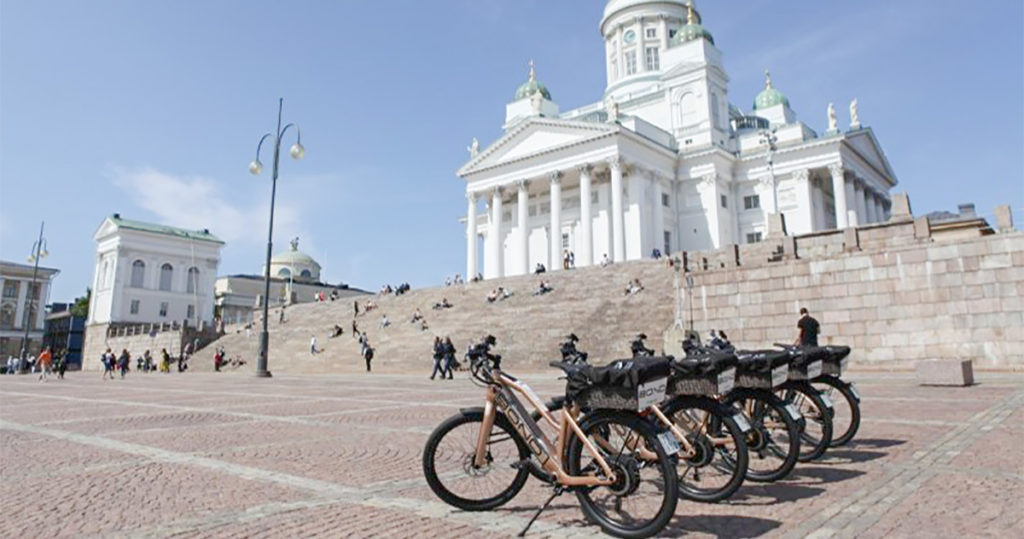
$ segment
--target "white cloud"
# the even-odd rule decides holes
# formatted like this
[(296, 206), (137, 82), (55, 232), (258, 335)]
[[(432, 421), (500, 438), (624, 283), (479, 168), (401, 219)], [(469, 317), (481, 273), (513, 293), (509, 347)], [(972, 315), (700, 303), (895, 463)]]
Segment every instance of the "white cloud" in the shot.
[[(259, 243), (265, 240), (266, 223), (269, 211), (269, 201), (263, 200), (254, 202), (244, 197), (235, 197), (225, 193), (218, 182), (210, 178), (199, 176), (179, 176), (159, 171), (149, 167), (134, 168), (112, 167), (109, 174), (113, 183), (131, 197), (138, 206), (154, 214), (160, 223), (184, 228), (197, 229), (207, 228), (227, 242)], [(299, 233), (298, 211), (292, 206), (278, 200), (275, 209), (275, 230), (286, 235)]]

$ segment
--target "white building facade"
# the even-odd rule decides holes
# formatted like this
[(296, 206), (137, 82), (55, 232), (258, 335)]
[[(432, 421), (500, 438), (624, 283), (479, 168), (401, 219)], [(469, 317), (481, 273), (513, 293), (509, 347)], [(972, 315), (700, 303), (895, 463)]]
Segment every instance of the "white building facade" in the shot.
[(749, 113), (731, 103), (722, 55), (690, 0), (609, 0), (599, 28), (605, 42), (607, 82), (602, 101), (562, 113), (548, 90), (538, 79), (531, 63), (529, 77), (506, 108), (505, 134), (484, 149), (474, 140), (470, 160), (457, 173), (466, 183), (466, 275), (483, 274), (485, 278), (526, 274), (541, 263), (550, 270), (560, 270), (565, 253), (573, 252), (576, 267), (599, 263), (606, 255), (612, 261), (636, 260), (652, 253), (717, 249), (729, 244), (757, 242), (768, 236), (769, 214), (781, 213), (791, 235), (885, 221), (891, 206), (889, 192), (898, 180), (871, 128), (860, 125), (856, 101), (849, 105), (849, 128), (840, 129), (833, 105), (827, 110), (828, 130), (820, 134), (798, 120), (787, 98), (774, 86), (769, 74)]
[(206, 230), (189, 230), (125, 219), (117, 213), (104, 219), (94, 235), (97, 247), (88, 324), (133, 323), (186, 323), (191, 326), (213, 323), (214, 301), (214, 286), (223, 242)]
[(4, 261), (0, 261), (0, 336), (0, 360), (5, 361), (8, 356), (20, 357), (22, 342), (25, 336), (25, 328), (28, 327), (27, 354), (36, 355), (40, 352), (44, 332), (46, 312), (45, 307), (48, 300), (53, 279), (60, 271), (56, 269), (41, 267), (36, 272), (33, 265), (29, 265)]

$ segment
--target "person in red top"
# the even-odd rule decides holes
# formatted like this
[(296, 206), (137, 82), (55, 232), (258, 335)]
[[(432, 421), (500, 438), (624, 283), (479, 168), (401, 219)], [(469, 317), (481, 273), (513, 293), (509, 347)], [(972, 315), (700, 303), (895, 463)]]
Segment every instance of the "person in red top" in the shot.
[(51, 372), (52, 358), (52, 353), (49, 347), (46, 347), (40, 354), (37, 361), (37, 365), (40, 371), (40, 375), (39, 380), (42, 381), (47, 379), (47, 375)]

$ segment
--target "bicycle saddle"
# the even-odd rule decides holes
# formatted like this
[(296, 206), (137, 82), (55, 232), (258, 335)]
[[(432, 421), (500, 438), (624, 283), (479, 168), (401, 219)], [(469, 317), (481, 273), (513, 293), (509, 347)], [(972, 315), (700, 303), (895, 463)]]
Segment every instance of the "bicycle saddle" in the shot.
[(549, 366), (561, 369), (567, 376), (571, 376), (576, 373), (582, 369), (588, 367), (585, 365), (575, 364), (563, 361), (553, 361), (549, 363)]

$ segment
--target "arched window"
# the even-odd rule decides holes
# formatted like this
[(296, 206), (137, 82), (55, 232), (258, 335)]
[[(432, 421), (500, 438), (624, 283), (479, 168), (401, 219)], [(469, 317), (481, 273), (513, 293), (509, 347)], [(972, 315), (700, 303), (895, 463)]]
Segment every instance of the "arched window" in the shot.
[(194, 267), (190, 267), (188, 270), (187, 281), (187, 293), (195, 293), (198, 287), (199, 272), (198, 268)]
[(311, 278), (312, 276), (311, 272), (307, 269), (303, 269), (300, 274), (301, 277), (306, 278)]
[(145, 264), (142, 260), (137, 260), (132, 263), (131, 280), (131, 287), (138, 288), (144, 288)]
[(286, 268), (281, 268), (278, 273), (278, 276), (284, 278), (288, 278), (291, 274), (291, 272)]
[(163, 291), (170, 291), (171, 289), (173, 274), (173, 268), (171, 264), (166, 263), (161, 266), (159, 289)]
[(684, 127), (691, 126), (698, 123), (699, 119), (697, 107), (697, 97), (692, 93), (688, 92), (681, 97), (680, 102), (681, 125)]

